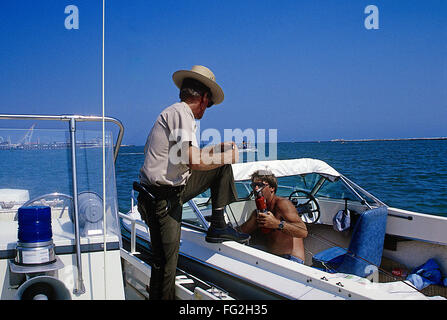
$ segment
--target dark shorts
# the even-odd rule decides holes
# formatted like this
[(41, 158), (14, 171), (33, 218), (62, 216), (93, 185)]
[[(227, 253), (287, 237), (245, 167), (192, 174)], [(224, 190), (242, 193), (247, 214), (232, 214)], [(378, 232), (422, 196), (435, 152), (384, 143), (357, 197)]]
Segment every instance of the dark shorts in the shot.
[[(288, 254), (284, 254), (280, 255), (276, 255), (278, 256), (301, 264), (304, 264), (304, 261), (298, 257)], [(256, 245), (251, 245), (251, 247), (267, 252), (268, 252), (267, 246), (259, 244), (254, 244)]]

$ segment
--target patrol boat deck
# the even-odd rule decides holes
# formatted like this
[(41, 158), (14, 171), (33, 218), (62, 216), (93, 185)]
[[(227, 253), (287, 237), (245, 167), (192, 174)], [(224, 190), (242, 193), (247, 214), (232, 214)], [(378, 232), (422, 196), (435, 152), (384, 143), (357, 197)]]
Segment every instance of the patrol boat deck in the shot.
[[(35, 299), (46, 300), (72, 299), (77, 300), (105, 300), (141, 299), (146, 297), (144, 285), (140, 288), (137, 281), (139, 273), (150, 276), (150, 265), (122, 239), (120, 226), (115, 175), (115, 163), (125, 129), (119, 120), (107, 117), (71, 115), (0, 115), (0, 121), (10, 120), (59, 121), (67, 124), (67, 129), (48, 129), (34, 130), (34, 137), (42, 142), (58, 142), (66, 147), (53, 149), (27, 148), (0, 150), (0, 157), (3, 167), (0, 173), (0, 299), (7, 300)], [(55, 262), (49, 259), (50, 249), (37, 242), (33, 243), (34, 248), (18, 259), (18, 208), (37, 206), (51, 208), (51, 240), (54, 245)], [(176, 283), (176, 294), (178, 299), (206, 299), (229, 300), (230, 296), (195, 277), (179, 270)], [(91, 130), (91, 126), (103, 122), (116, 125), (119, 129), (116, 141), (112, 141), (112, 131)], [(0, 136), (25, 136), (28, 129), (9, 128), (0, 130)], [(85, 148), (87, 142), (94, 140), (104, 148)]]

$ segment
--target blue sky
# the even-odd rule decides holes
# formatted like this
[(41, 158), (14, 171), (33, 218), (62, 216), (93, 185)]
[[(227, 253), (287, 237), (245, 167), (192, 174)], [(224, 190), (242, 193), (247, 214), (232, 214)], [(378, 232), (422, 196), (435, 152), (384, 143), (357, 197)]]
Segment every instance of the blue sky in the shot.
[[(171, 79), (173, 72), (199, 64), (211, 67), (225, 93), (225, 102), (206, 111), (200, 125), (202, 129), (249, 128), (278, 129), (278, 141), (308, 141), (333, 139), (431, 137), (447, 136), (447, 1), (363, 1), (359, 0), (307, 1), (231, 1), (202, 0), (188, 1), (106, 0), (105, 91), (106, 115), (120, 119), (126, 128), (124, 143), (142, 145), (156, 117), (162, 109), (178, 100), (178, 91)], [(6, 0), (0, 2), (0, 112), (5, 113), (60, 114), (101, 114), (101, 0)], [(379, 30), (369, 30), (364, 27), (365, 7), (372, 4), (379, 8)], [(79, 30), (67, 30), (64, 26), (66, 5), (76, 5), (79, 10)], [(12, 125), (3, 121), (0, 128)], [(49, 126), (40, 122), (36, 128)]]

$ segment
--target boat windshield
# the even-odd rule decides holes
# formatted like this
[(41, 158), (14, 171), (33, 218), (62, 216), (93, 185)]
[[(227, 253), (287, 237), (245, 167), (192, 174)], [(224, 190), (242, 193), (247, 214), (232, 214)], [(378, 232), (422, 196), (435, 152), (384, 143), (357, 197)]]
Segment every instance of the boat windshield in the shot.
[[(278, 184), (277, 195), (287, 198), (296, 190), (303, 190), (313, 195), (317, 198), (324, 198), (338, 200), (347, 200), (360, 202), (361, 200), (359, 196), (364, 200), (371, 205), (381, 205), (377, 200), (362, 189), (350, 181), (345, 181), (341, 179), (332, 182), (315, 173), (314, 173), (304, 175), (281, 177), (277, 178)], [(251, 193), (250, 181), (240, 181), (236, 182), (236, 187), (239, 199), (246, 199), (253, 196)], [(352, 189), (356, 190), (354, 193)]]
[[(16, 217), (18, 208), (22, 206), (41, 205), (51, 206), (53, 237), (74, 240), (74, 220), (72, 159), (70, 139), (70, 131), (58, 129), (32, 130), (0, 129), (0, 161), (2, 169), (0, 171), (0, 223), (14, 225), (8, 234), (1, 235), (1, 243), (15, 243), (17, 239), (17, 224)], [(103, 168), (102, 131), (76, 130), (76, 162), (80, 236), (90, 238), (99, 236), (103, 238), (104, 222), (104, 216), (107, 235), (120, 235), (116, 213), (118, 209), (114, 165), (114, 157), (112, 133), (107, 131), (105, 135), (105, 198), (103, 202)], [(105, 206), (105, 217), (103, 213), (103, 206)]]
[[(372, 206), (380, 206), (382, 203), (371, 195), (348, 179), (338, 179), (334, 182), (330, 181), (316, 173), (302, 175), (282, 177), (277, 178), (278, 184), (277, 195), (286, 198), (294, 194), (294, 198), (304, 197), (302, 193), (297, 194), (295, 190), (301, 190), (313, 195), (317, 199), (322, 199), (338, 201), (342, 203), (346, 200), (350, 201), (351, 203), (356, 202), (360, 205), (364, 205), (363, 201)], [(211, 215), (212, 207), (210, 196), (210, 189), (191, 200), (194, 203), (185, 203), (183, 209), (182, 222), (186, 225), (202, 229), (207, 229), (207, 223), (204, 217)], [(255, 199), (250, 185), (251, 181), (246, 180), (244, 181), (238, 181), (235, 183), (239, 201)], [(307, 199), (306, 197), (301, 199)]]
[(183, 205), (182, 220), (182, 224), (192, 227), (206, 230), (208, 228), (208, 224), (204, 218), (205, 216), (210, 215), (212, 210), (212, 206), (211, 202), (206, 194), (203, 194), (191, 200)]

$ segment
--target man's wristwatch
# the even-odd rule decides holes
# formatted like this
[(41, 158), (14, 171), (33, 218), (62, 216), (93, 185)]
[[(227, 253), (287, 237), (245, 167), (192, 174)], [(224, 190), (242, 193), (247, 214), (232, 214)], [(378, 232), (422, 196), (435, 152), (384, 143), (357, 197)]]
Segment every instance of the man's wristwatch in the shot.
[(278, 230), (280, 231), (283, 230), (284, 226), (284, 221), (280, 221), (280, 222), (277, 229)]

